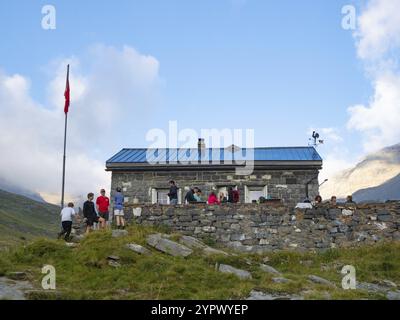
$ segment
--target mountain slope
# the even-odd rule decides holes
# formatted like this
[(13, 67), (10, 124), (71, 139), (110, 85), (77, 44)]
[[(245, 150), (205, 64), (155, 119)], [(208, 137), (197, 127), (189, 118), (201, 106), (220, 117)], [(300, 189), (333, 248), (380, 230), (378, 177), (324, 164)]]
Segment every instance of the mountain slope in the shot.
[(37, 237), (54, 237), (55, 233), (59, 230), (59, 209), (57, 206), (32, 200), (26, 197), (0, 190), (0, 247), (15, 242), (20, 241), (22, 237), (27, 239), (31, 239)]
[(400, 174), (400, 144), (395, 144), (397, 145), (390, 146), (369, 155), (362, 161), (353, 168), (345, 170), (335, 176), (330, 178), (328, 182), (321, 186), (321, 194), (324, 198), (328, 198), (333, 195), (343, 198), (360, 190), (379, 186)]
[(376, 187), (362, 189), (358, 191), (353, 194), (353, 199), (358, 202), (363, 201), (379, 201), (396, 200), (400, 200), (400, 174), (382, 184)]

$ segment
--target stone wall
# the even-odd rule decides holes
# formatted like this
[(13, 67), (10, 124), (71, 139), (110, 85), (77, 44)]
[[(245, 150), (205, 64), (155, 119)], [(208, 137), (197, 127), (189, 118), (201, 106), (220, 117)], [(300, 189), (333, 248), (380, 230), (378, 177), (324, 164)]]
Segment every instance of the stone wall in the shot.
[[(287, 205), (293, 205), (298, 202), (303, 200), (305, 196), (305, 185), (309, 180), (318, 175), (318, 170), (291, 170), (287, 171), (277, 170), (255, 170), (253, 174), (249, 176), (243, 176), (235, 175), (235, 171), (173, 171), (134, 172), (130, 171), (124, 172), (116, 171), (112, 172), (112, 191), (118, 187), (122, 187), (128, 203), (133, 203), (135, 198), (141, 203), (152, 203), (152, 188), (169, 188), (168, 182), (172, 180), (176, 181), (177, 185), (180, 189), (182, 200), (185, 194), (184, 187), (192, 187), (197, 186), (202, 190), (205, 201), (212, 189), (221, 186), (237, 185), (240, 193), (240, 202), (244, 202), (245, 186), (267, 186), (267, 194), (272, 198), (276, 198), (283, 199)], [(316, 178), (309, 186), (309, 194), (312, 199), (318, 194), (318, 181)]]
[(371, 204), (345, 207), (341, 206), (333, 208), (322, 207), (314, 209), (293, 209), (287, 206), (279, 205), (274, 206), (263, 204), (226, 204), (218, 206), (211, 206), (203, 204), (170, 206), (152, 205), (127, 205), (125, 210), (129, 220), (146, 225), (165, 225), (186, 235), (193, 235), (199, 238), (211, 239), (217, 243), (244, 252), (266, 252), (283, 249), (302, 250), (314, 250), (370, 244), (385, 240), (400, 240), (400, 201), (386, 204)]

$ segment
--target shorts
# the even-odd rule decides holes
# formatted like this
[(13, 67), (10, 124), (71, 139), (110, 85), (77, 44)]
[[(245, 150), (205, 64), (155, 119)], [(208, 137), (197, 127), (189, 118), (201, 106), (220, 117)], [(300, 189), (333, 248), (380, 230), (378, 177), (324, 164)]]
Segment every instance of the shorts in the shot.
[(88, 218), (86, 220), (86, 225), (88, 226), (92, 226), (95, 224), (93, 223), (98, 223), (98, 219), (99, 220), (97, 216), (92, 217)]
[(109, 221), (109, 212), (99, 212), (99, 216), (105, 220), (105, 221)]
[(115, 209), (114, 212), (114, 216), (124, 216), (124, 214), (123, 209)]

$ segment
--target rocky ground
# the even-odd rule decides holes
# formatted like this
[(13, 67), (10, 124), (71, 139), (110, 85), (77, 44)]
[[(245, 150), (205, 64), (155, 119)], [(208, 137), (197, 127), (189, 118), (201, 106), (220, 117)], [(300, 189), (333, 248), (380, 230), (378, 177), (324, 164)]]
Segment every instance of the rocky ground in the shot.
[[(330, 251), (324, 254), (302, 254), (290, 252), (282, 252), (266, 255), (252, 255), (240, 254), (224, 249), (212, 247), (200, 240), (190, 236), (163, 233), (156, 230), (136, 226), (127, 230), (114, 230), (110, 232), (98, 232), (86, 238), (76, 233), (71, 243), (60, 241), (42, 241), (6, 254), (12, 265), (8, 264), (4, 259), (0, 261), (0, 299), (20, 299), (76, 298), (82, 296), (86, 300), (94, 290), (107, 292), (103, 298), (131, 299), (140, 298), (155, 299), (159, 298), (168, 299), (180, 298), (187, 299), (205, 298), (214, 299), (285, 300), (323, 299), (377, 299), (400, 300), (399, 276), (397, 266), (390, 266), (391, 261), (383, 261), (382, 267), (389, 270), (376, 270), (381, 255), (387, 257), (388, 249), (398, 252), (399, 246), (368, 249), (351, 249), (356, 251), (341, 254), (337, 251)], [(355, 263), (347, 258), (355, 255), (365, 255), (364, 259), (360, 258), (360, 279), (352, 293), (341, 288), (340, 269), (346, 263)], [(37, 271), (40, 258), (55, 265), (61, 278), (55, 292), (41, 290)], [(93, 270), (103, 274), (103, 278), (118, 281), (124, 279), (108, 292), (108, 286), (95, 288), (100, 283), (92, 276)], [(144, 292), (157, 285), (157, 279), (160, 283), (158, 295)], [(204, 286), (195, 295), (193, 288), (200, 285)], [(88, 296), (83, 292), (78, 293), (74, 285), (79, 287), (81, 291), (87, 290)], [(166, 288), (165, 279), (169, 279), (171, 288)], [(71, 270), (79, 267), (80, 276)], [(85, 286), (86, 276), (92, 281)], [(178, 294), (169, 290), (181, 290)], [(93, 295), (93, 300), (100, 297)]]

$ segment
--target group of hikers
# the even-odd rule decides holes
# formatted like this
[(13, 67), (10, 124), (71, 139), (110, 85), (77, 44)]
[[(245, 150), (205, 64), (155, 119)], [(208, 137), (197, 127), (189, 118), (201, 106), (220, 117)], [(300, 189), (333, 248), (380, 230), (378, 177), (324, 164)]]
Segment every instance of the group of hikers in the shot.
[[(228, 191), (226, 196), (224, 192), (220, 192), (218, 196), (213, 190), (208, 197), (207, 202), (209, 204), (234, 203), (238, 203), (240, 197), (239, 192), (237, 188), (229, 187)], [(188, 189), (184, 199), (186, 203), (206, 202), (202, 197), (202, 193), (201, 189), (197, 187), (193, 187)], [(178, 204), (178, 188), (174, 180), (169, 181), (170, 187), (168, 195), (171, 205), (175, 205)]]
[[(115, 216), (115, 222), (118, 229), (124, 229), (126, 224), (124, 217), (124, 213), (123, 209), (124, 203), (124, 196), (120, 187), (117, 187), (113, 196), (114, 208), (110, 213), (110, 200), (106, 195), (106, 191), (103, 189), (100, 190), (100, 194), (94, 203), (94, 193), (89, 193), (86, 200), (83, 205), (83, 221), (86, 225), (86, 233), (88, 234), (93, 230), (110, 228)], [(239, 192), (237, 188), (229, 187), (226, 194), (222, 191), (217, 195), (213, 190), (209, 195), (207, 201), (203, 200), (202, 196), (202, 192), (199, 187), (188, 188), (184, 199), (185, 203), (207, 203), (211, 205), (218, 205), (222, 203), (238, 203), (240, 198)], [(78, 222), (82, 222), (80, 216), (75, 213), (74, 205), (71, 201), (67, 206), (61, 210), (62, 231), (58, 235), (59, 240), (63, 236), (66, 241), (70, 240), (70, 235), (72, 230), (73, 216)], [(318, 194), (312, 203), (307, 199), (302, 202), (311, 206), (319, 206), (327, 203), (331, 206), (337, 206), (337, 201), (336, 196), (332, 196), (330, 201), (322, 201), (322, 197)], [(168, 194), (170, 205), (178, 205), (178, 188), (174, 180), (169, 181), (170, 186)], [(354, 204), (352, 196), (348, 196), (346, 200), (346, 204)]]
[[(88, 233), (95, 229), (105, 229), (110, 228), (113, 221), (113, 216), (115, 219), (116, 225), (118, 229), (124, 229), (126, 224), (125, 222), (123, 209), (124, 199), (121, 188), (117, 187), (113, 198), (114, 202), (114, 210), (110, 212), (110, 200), (106, 195), (105, 189), (100, 189), (100, 194), (97, 198), (94, 204), (94, 193), (89, 193), (86, 200), (83, 205), (83, 221), (86, 225), (86, 233)], [(61, 210), (61, 214), (62, 229), (58, 236), (59, 240), (63, 236), (66, 241), (70, 240), (70, 235), (72, 230), (73, 216), (79, 222), (81, 222), (81, 218), (76, 213), (74, 209), (74, 205), (71, 201), (67, 206)]]

